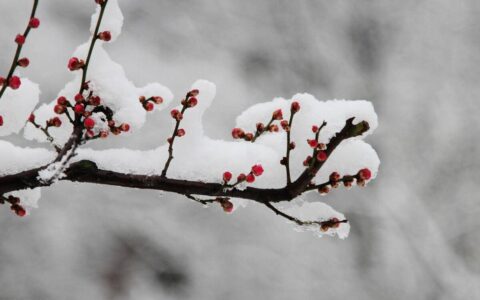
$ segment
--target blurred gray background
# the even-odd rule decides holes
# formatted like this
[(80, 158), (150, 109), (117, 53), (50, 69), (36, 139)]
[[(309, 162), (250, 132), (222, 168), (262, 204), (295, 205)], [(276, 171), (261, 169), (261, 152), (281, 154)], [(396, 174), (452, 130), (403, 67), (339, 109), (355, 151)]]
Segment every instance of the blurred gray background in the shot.
[[(236, 116), (252, 104), (270, 100), (276, 96), (290, 97), (297, 92), (309, 92), (321, 99), (370, 99), (379, 114), (380, 127), (368, 140), (377, 150), (382, 161), (379, 177), (366, 188), (335, 192), (325, 201), (348, 216), (353, 227), (349, 239), (316, 238), (309, 234), (294, 232), (289, 225), (263, 207), (253, 204), (228, 216), (216, 207), (206, 209), (177, 195), (109, 187), (65, 183), (43, 190), (40, 208), (24, 219), (19, 219), (5, 207), (0, 208), (0, 299), (347, 299), (479, 299), (480, 265), (480, 207), (477, 183), (480, 172), (480, 117), (480, 2), (476, 0), (371, 0), (332, 1), (322, 0), (185, 0), (179, 1), (155, 0), (120, 0), (125, 17), (123, 34), (118, 41), (107, 47), (113, 58), (124, 66), (129, 77), (139, 86), (155, 80), (170, 87), (178, 99), (197, 78), (206, 78), (218, 84), (217, 100), (207, 115), (207, 133), (214, 138), (228, 138)], [(41, 85), (43, 102), (52, 100), (70, 77), (66, 69), (66, 62), (76, 46), (87, 40), (93, 1), (41, 1), (38, 14), (43, 25), (31, 35), (24, 53), (32, 60), (31, 67), (23, 73)], [(32, 1), (0, 0), (0, 71), (5, 74), (14, 51), (13, 37), (24, 28)], [(157, 146), (171, 126), (168, 118), (152, 117), (142, 135), (110, 140), (108, 147), (126, 145), (143, 150)], [(31, 145), (18, 136), (8, 139), (22, 145)]]

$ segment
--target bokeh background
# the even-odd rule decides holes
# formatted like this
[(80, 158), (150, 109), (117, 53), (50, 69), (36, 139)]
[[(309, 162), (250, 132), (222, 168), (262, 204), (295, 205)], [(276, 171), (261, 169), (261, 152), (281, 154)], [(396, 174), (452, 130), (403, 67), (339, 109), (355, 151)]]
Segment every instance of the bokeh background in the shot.
[[(131, 80), (140, 86), (155, 80), (171, 88), (178, 99), (198, 77), (217, 83), (217, 98), (205, 121), (209, 136), (228, 139), (235, 117), (252, 104), (270, 100), (276, 96), (289, 97), (298, 92), (309, 92), (321, 99), (367, 99), (373, 102), (379, 116), (380, 127), (368, 140), (377, 150), (382, 161), (379, 177), (366, 188), (334, 192), (326, 201), (349, 218), (352, 229), (349, 239), (317, 238), (307, 233), (296, 233), (285, 221), (259, 205), (253, 204), (228, 216), (216, 207), (206, 209), (177, 195), (82, 184), (63, 183), (43, 190), (40, 207), (27, 218), (19, 219), (4, 206), (0, 211), (0, 299), (330, 299), (480, 299), (480, 205), (478, 191), (480, 156), (480, 2), (476, 0), (410, 0), (396, 1), (374, 0), (329, 1), (325, 0), (181, 0), (120, 0), (125, 17), (123, 35), (107, 48), (114, 59), (122, 64)], [(86, 41), (94, 1), (41, 0), (38, 14), (43, 24), (31, 35), (24, 53), (31, 58), (32, 66), (22, 73), (41, 85), (42, 101), (51, 101), (70, 77), (65, 64), (76, 46)], [(7, 71), (14, 51), (13, 37), (24, 28), (32, 0), (0, 0), (0, 70)], [(105, 147), (126, 146), (139, 149), (155, 148), (171, 128), (170, 121), (157, 115), (151, 117), (142, 135), (112, 139)], [(34, 145), (17, 136), (7, 138), (21, 145)]]

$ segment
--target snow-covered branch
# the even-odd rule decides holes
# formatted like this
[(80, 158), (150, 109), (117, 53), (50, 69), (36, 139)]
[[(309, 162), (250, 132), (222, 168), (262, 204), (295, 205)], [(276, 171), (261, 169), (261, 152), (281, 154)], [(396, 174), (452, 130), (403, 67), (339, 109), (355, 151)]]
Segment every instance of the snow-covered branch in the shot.
[[(52, 186), (62, 181), (80, 182), (131, 188), (159, 190), (181, 194), (204, 205), (220, 205), (228, 214), (249, 201), (261, 203), (278, 215), (298, 225), (321, 234), (336, 234), (342, 238), (347, 236), (349, 228), (346, 217), (322, 203), (305, 203), (293, 200), (316, 189), (322, 196), (342, 183), (347, 187), (354, 185), (363, 186), (377, 175), (379, 163), (375, 150), (362, 140), (377, 127), (377, 117), (370, 102), (340, 100), (320, 101), (307, 94), (298, 94), (289, 99), (278, 98), (271, 101), (254, 105), (239, 116), (231, 133), (235, 141), (213, 140), (206, 135), (203, 128), (203, 115), (213, 101), (216, 93), (215, 85), (205, 80), (199, 80), (192, 85), (178, 106), (171, 109), (169, 115), (175, 122), (169, 138), (155, 149), (144, 151), (125, 149), (92, 150), (87, 146), (121, 134), (128, 135), (137, 134), (145, 123), (147, 114), (159, 113), (168, 107), (174, 97), (170, 90), (155, 82), (139, 89), (128, 79), (122, 67), (110, 59), (102, 44), (118, 39), (123, 23), (123, 16), (116, 0), (96, 0), (97, 10), (92, 19), (90, 40), (75, 51), (67, 65), (74, 77), (60, 92), (56, 99), (35, 109), (39, 93), (38, 87), (31, 82), (16, 90), (8, 83), (16, 69), (3, 82), (2, 88), (8, 101), (0, 100), (0, 112), (6, 116), (15, 115), (16, 119), (6, 118), (0, 129), (0, 136), (6, 136), (23, 128), (26, 139), (53, 144), (55, 151), (42, 148), (22, 148), (0, 140), (0, 204), (10, 204), (13, 211), (22, 216), (29, 212), (24, 206), (35, 206), (42, 187)], [(24, 104), (13, 106), (8, 103), (14, 100)], [(33, 21), (37, 2), (34, 0)], [(4, 153), (13, 153), (7, 159)]]

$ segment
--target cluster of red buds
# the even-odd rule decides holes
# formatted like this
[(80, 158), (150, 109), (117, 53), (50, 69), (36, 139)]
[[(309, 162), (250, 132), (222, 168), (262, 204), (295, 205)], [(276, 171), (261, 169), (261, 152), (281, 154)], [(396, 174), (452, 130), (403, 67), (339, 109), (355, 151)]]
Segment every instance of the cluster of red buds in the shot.
[(326, 221), (320, 222), (320, 230), (323, 232), (327, 232), (330, 228), (334, 228), (335, 229), (339, 227), (341, 223), (344, 223), (337, 218), (333, 218), (331, 219)]
[[(232, 186), (235, 186), (244, 181), (249, 183), (253, 183), (257, 177), (262, 175), (264, 171), (263, 166), (259, 164), (255, 164), (257, 165), (252, 166), (251, 170), (248, 174), (242, 173), (237, 176), (237, 180), (235, 184)], [(227, 171), (223, 173), (223, 181), (224, 185), (226, 185), (231, 181), (232, 177), (233, 176), (231, 172)]]
[[(290, 126), (288, 120), (283, 119), (283, 113), (281, 109), (276, 109), (272, 114), (270, 121), (266, 124), (260, 122), (256, 124), (256, 133), (246, 132), (240, 128), (233, 128), (231, 134), (234, 139), (242, 139), (250, 142), (254, 142), (257, 137), (266, 132), (274, 133), (279, 132), (281, 127), (286, 132), (290, 131)], [(296, 101), (291, 104), (291, 113), (294, 114), (300, 110), (300, 104)], [(280, 128), (274, 121), (280, 121)]]
[(170, 112), (171, 117), (175, 120), (177, 124), (174, 132), (172, 136), (167, 139), (168, 144), (172, 144), (174, 140), (174, 137), (181, 137), (185, 135), (186, 133), (185, 129), (181, 128), (178, 128), (182, 119), (183, 119), (183, 115), (188, 108), (192, 108), (196, 106), (198, 103), (198, 99), (196, 98), (199, 93), (199, 89), (195, 89), (188, 92), (185, 98), (181, 101), (182, 107), (181, 111), (177, 109), (172, 109)]
[(312, 125), (311, 129), (315, 136), (313, 139), (307, 139), (307, 143), (313, 150), (313, 156), (309, 155), (306, 158), (303, 162), (304, 167), (308, 167), (317, 160), (318, 161), (323, 162), (327, 160), (328, 156), (326, 151), (327, 147), (324, 143), (320, 143), (318, 140), (320, 131), (323, 126)]
[(1, 197), (0, 200), (0, 204), (4, 204), (6, 202), (10, 203), (10, 209), (15, 212), (18, 216), (22, 217), (26, 215), (26, 211), (22, 205), (20, 205), (20, 199), (11, 195), (7, 197), (9, 198)]
[(163, 98), (159, 96), (154, 96), (147, 98), (145, 96), (141, 96), (140, 95), (139, 100), (143, 107), (146, 111), (152, 111), (154, 108), (154, 104), (156, 104), (158, 105), (163, 103)]
[(367, 181), (371, 179), (372, 174), (371, 170), (367, 168), (362, 168), (364, 169), (359, 170), (356, 175), (344, 175), (343, 177), (337, 172), (330, 173), (329, 180), (326, 184), (322, 184), (318, 189), (318, 192), (322, 195), (327, 194), (330, 190), (330, 188), (337, 188), (342, 182), (345, 187), (350, 188), (356, 180), (358, 186), (364, 187)]

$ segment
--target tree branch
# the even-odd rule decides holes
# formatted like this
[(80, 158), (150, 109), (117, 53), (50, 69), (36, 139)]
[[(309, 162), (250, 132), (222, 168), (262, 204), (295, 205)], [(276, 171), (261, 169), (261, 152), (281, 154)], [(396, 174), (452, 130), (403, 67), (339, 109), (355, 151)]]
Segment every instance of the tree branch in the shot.
[[(160, 190), (185, 195), (198, 195), (218, 197), (248, 199), (260, 203), (289, 201), (301, 194), (312, 189), (310, 182), (314, 175), (307, 169), (292, 185), (281, 188), (261, 188), (249, 187), (240, 190), (234, 187), (227, 188), (221, 183), (214, 183), (186, 180), (172, 179), (159, 175), (136, 175), (99, 169), (95, 163), (87, 160), (72, 163), (64, 172), (65, 176), (58, 180), (66, 181), (90, 183), (144, 189)], [(43, 182), (37, 178), (40, 171), (46, 166), (14, 174), (0, 177), (0, 194), (22, 189), (49, 186), (53, 182)], [(352, 119), (347, 120), (345, 127), (331, 139), (327, 149), (329, 154), (345, 139), (361, 134), (368, 129), (368, 123), (362, 122), (353, 126)], [(313, 168), (318, 171), (323, 162), (315, 162)]]

